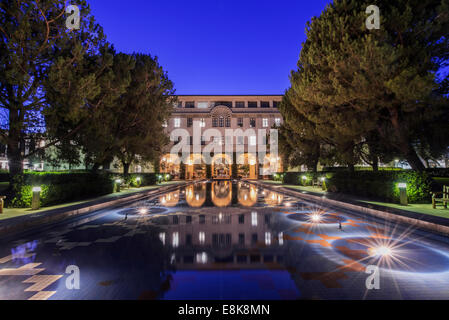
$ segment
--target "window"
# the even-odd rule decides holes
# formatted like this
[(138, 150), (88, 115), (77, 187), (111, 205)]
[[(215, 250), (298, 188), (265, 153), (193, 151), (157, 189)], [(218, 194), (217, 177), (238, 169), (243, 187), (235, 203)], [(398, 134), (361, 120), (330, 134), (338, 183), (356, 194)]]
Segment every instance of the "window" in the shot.
[(281, 119), (279, 118), (275, 118), (275, 124), (278, 128), (281, 124)]
[(179, 234), (178, 232), (174, 232), (172, 235), (172, 246), (174, 247), (178, 247), (179, 243)]
[(267, 245), (271, 245), (271, 233), (269, 232), (265, 232), (265, 244)]
[(274, 108), (278, 108), (279, 107), (279, 103), (281, 102), (277, 101), (273, 101), (273, 106)]
[(243, 127), (243, 118), (239, 118), (238, 117), (237, 122), (238, 127)]
[(262, 121), (262, 126), (264, 127), (268, 127), (268, 119), (267, 118), (263, 118)]
[(174, 127), (176, 128), (180, 127), (181, 123), (181, 119), (179, 118), (174, 118)]
[(193, 123), (193, 118), (189, 118), (191, 117), (187, 118), (187, 127), (192, 127)]
[(192, 101), (188, 101), (190, 102), (185, 102), (185, 108), (193, 108), (195, 107), (195, 103)]
[(235, 107), (238, 108), (243, 108), (245, 107), (245, 103), (241, 101), (237, 101), (236, 103), (235, 101)]
[(186, 222), (187, 224), (191, 224), (192, 222), (192, 216), (188, 215), (187, 217), (186, 215)]
[(231, 121), (230, 117), (227, 117), (225, 120), (225, 126), (227, 127), (231, 127)]
[(244, 224), (244, 214), (240, 214), (238, 217), (238, 220), (239, 224)]
[(189, 136), (189, 145), (193, 145), (193, 136)]
[(218, 127), (218, 119), (215, 117), (213, 117), (212, 120), (212, 127)]
[(219, 127), (224, 127), (224, 119), (221, 115), (218, 120), (219, 120)]
[(250, 127), (255, 127), (256, 126), (256, 122), (255, 118), (250, 118)]
[(199, 240), (200, 244), (204, 244), (205, 242), (205, 232), (201, 231), (200, 233), (199, 231)]
[(205, 224), (205, 215), (199, 215), (199, 223), (201, 224)]
[(255, 146), (257, 141), (256, 136), (250, 136), (249, 139), (249, 145), (251, 146)]
[(200, 127), (205, 127), (205, 120), (206, 119), (202, 118), (200, 120)]
[(251, 213), (251, 225), (253, 226), (257, 226), (258, 223), (257, 218), (257, 213), (258, 212), (254, 211), (252, 212)]
[(244, 137), (242, 136), (237, 136), (237, 144), (239, 145), (243, 145), (244, 143)]
[(261, 101), (261, 108), (269, 108), (269, 102), (267, 101)]
[(257, 108), (257, 101), (249, 101), (248, 104), (248, 108)]
[(209, 107), (209, 103), (207, 102), (198, 102), (197, 105), (198, 108), (201, 109), (207, 109)]
[(251, 239), (252, 244), (256, 244), (258, 239), (257, 233), (253, 233)]
[(182, 102), (179, 102), (177, 105), (178, 108), (182, 108)]

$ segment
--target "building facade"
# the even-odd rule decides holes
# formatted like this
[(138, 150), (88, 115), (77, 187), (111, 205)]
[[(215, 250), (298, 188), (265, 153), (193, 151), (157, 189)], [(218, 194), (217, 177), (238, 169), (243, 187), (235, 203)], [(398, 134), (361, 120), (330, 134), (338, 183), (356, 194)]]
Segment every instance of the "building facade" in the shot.
[[(282, 164), (280, 158), (273, 148), (274, 131), (283, 122), (278, 107), (282, 99), (282, 95), (180, 95), (171, 117), (165, 126), (171, 141), (161, 159), (159, 169), (161, 173), (170, 173), (176, 178), (199, 179), (208, 177), (228, 179), (234, 176), (252, 179), (269, 176), (275, 171), (282, 172)], [(232, 170), (238, 171), (233, 174)]]

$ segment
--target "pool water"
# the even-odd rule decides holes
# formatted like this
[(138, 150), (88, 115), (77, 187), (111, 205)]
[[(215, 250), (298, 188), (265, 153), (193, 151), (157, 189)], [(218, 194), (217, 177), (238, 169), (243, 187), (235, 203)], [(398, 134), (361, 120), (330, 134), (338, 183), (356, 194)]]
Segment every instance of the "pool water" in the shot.
[[(449, 299), (449, 246), (447, 238), (352, 212), (337, 210), (261, 188), (246, 182), (215, 181), (196, 183), (156, 197), (138, 201), (122, 207), (104, 210), (43, 230), (0, 242), (0, 299), (302, 299)], [(75, 279), (79, 270), (79, 286)], [(377, 271), (372, 278), (373, 267)]]

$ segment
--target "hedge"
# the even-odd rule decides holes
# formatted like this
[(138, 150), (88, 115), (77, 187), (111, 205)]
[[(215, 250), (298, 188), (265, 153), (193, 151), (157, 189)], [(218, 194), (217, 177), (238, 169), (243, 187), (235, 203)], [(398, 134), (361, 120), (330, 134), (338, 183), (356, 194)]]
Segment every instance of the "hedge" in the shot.
[[(119, 178), (133, 186), (138, 186), (139, 184), (136, 178), (140, 177), (140, 186), (147, 186), (156, 184), (158, 179), (156, 173), (147, 173), (131, 174), (126, 177), (122, 174), (82, 172), (30, 172), (16, 178), (15, 189), (15, 197), (8, 201), (8, 207), (30, 207), (32, 198), (32, 188), (39, 185), (42, 189), (40, 199), (40, 206), (47, 206), (91, 198), (108, 194), (114, 192), (115, 180)], [(171, 175), (160, 175), (167, 181), (171, 179)]]
[(15, 197), (9, 201), (8, 206), (13, 207), (31, 207), (32, 189), (35, 186), (40, 186), (42, 189), (40, 199), (40, 206), (46, 206), (104, 195), (113, 192), (113, 181), (109, 174), (92, 173), (88, 172), (80, 173), (58, 172), (34, 172), (30, 173), (26, 173), (16, 178), (15, 189)]
[[(283, 182), (287, 184), (306, 185), (310, 185), (312, 181), (324, 176), (326, 177), (326, 181), (325, 185), (328, 191), (342, 193), (375, 199), (381, 201), (399, 203), (399, 189), (397, 185), (400, 181), (407, 184), (407, 193), (409, 203), (427, 203), (431, 200), (432, 182), (431, 176), (426, 172), (417, 172), (410, 170), (384, 170), (379, 172), (371, 171), (359, 171), (351, 172), (347, 171), (331, 172), (287, 172), (285, 173)], [(302, 180), (302, 176), (306, 176), (307, 179)]]

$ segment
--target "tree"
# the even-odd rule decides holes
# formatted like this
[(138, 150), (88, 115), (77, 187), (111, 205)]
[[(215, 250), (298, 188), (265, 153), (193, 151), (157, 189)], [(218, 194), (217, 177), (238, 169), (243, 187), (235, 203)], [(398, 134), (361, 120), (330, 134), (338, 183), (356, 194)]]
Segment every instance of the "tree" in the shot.
[[(45, 90), (45, 84), (47, 80), (47, 88), (52, 85), (49, 74), (55, 63), (59, 64), (59, 68), (66, 69), (82, 61), (86, 53), (95, 51), (104, 41), (103, 33), (101, 28), (89, 13), (89, 8), (84, 0), (78, 1), (81, 17), (80, 30), (67, 30), (65, 22), (65, 1), (59, 0), (25, 1), (5, 0), (0, 3), (0, 107), (2, 111), (2, 129), (0, 137), (1, 142), (7, 144), (11, 181), (23, 171), (23, 160), (49, 146), (37, 144), (35, 149), (31, 152), (27, 151), (26, 144), (33, 140), (42, 140), (46, 125), (43, 114), (48, 113), (59, 113), (61, 117), (76, 116), (80, 103), (95, 90), (95, 85), (91, 85), (91, 78), (85, 78), (82, 85), (78, 86), (76, 92), (70, 88), (70, 102), (62, 115), (59, 109), (60, 105), (49, 104)], [(64, 132), (64, 137), (72, 134), (76, 131), (71, 130)], [(71, 52), (71, 60), (61, 58)], [(74, 78), (73, 82), (80, 82), (80, 79)], [(53, 143), (57, 143), (56, 138)]]
[(140, 54), (134, 54), (135, 66), (131, 73), (131, 82), (125, 93), (117, 100), (115, 114), (117, 118), (115, 132), (116, 133), (115, 140), (117, 147), (116, 155), (122, 162), (125, 174), (128, 174), (129, 167), (134, 162), (142, 161), (149, 162), (159, 158), (162, 151), (162, 147), (170, 141), (163, 129), (163, 125), (170, 117), (175, 99), (174, 94), (173, 83), (169, 80), (167, 75), (159, 64), (157, 58), (153, 59), (150, 55)]
[[(315, 125), (315, 130), (325, 141), (336, 148), (342, 160), (352, 166), (368, 150), (373, 166), (378, 157), (399, 154), (407, 160), (413, 169), (421, 171), (424, 167), (416, 151), (425, 144), (435, 127), (431, 124), (442, 121), (448, 107), (446, 81), (439, 81), (435, 73), (447, 66), (449, 54), (447, 33), (449, 24), (448, 0), (376, 1), (381, 11), (381, 29), (368, 31), (365, 26), (365, 10), (368, 5), (354, 0), (336, 0), (323, 11), (320, 17), (314, 18), (307, 26), (307, 39), (303, 46), (298, 64), (298, 70), (291, 74), (291, 94), (294, 108), (304, 118)], [(444, 122), (441, 127), (448, 127), (449, 123)]]

